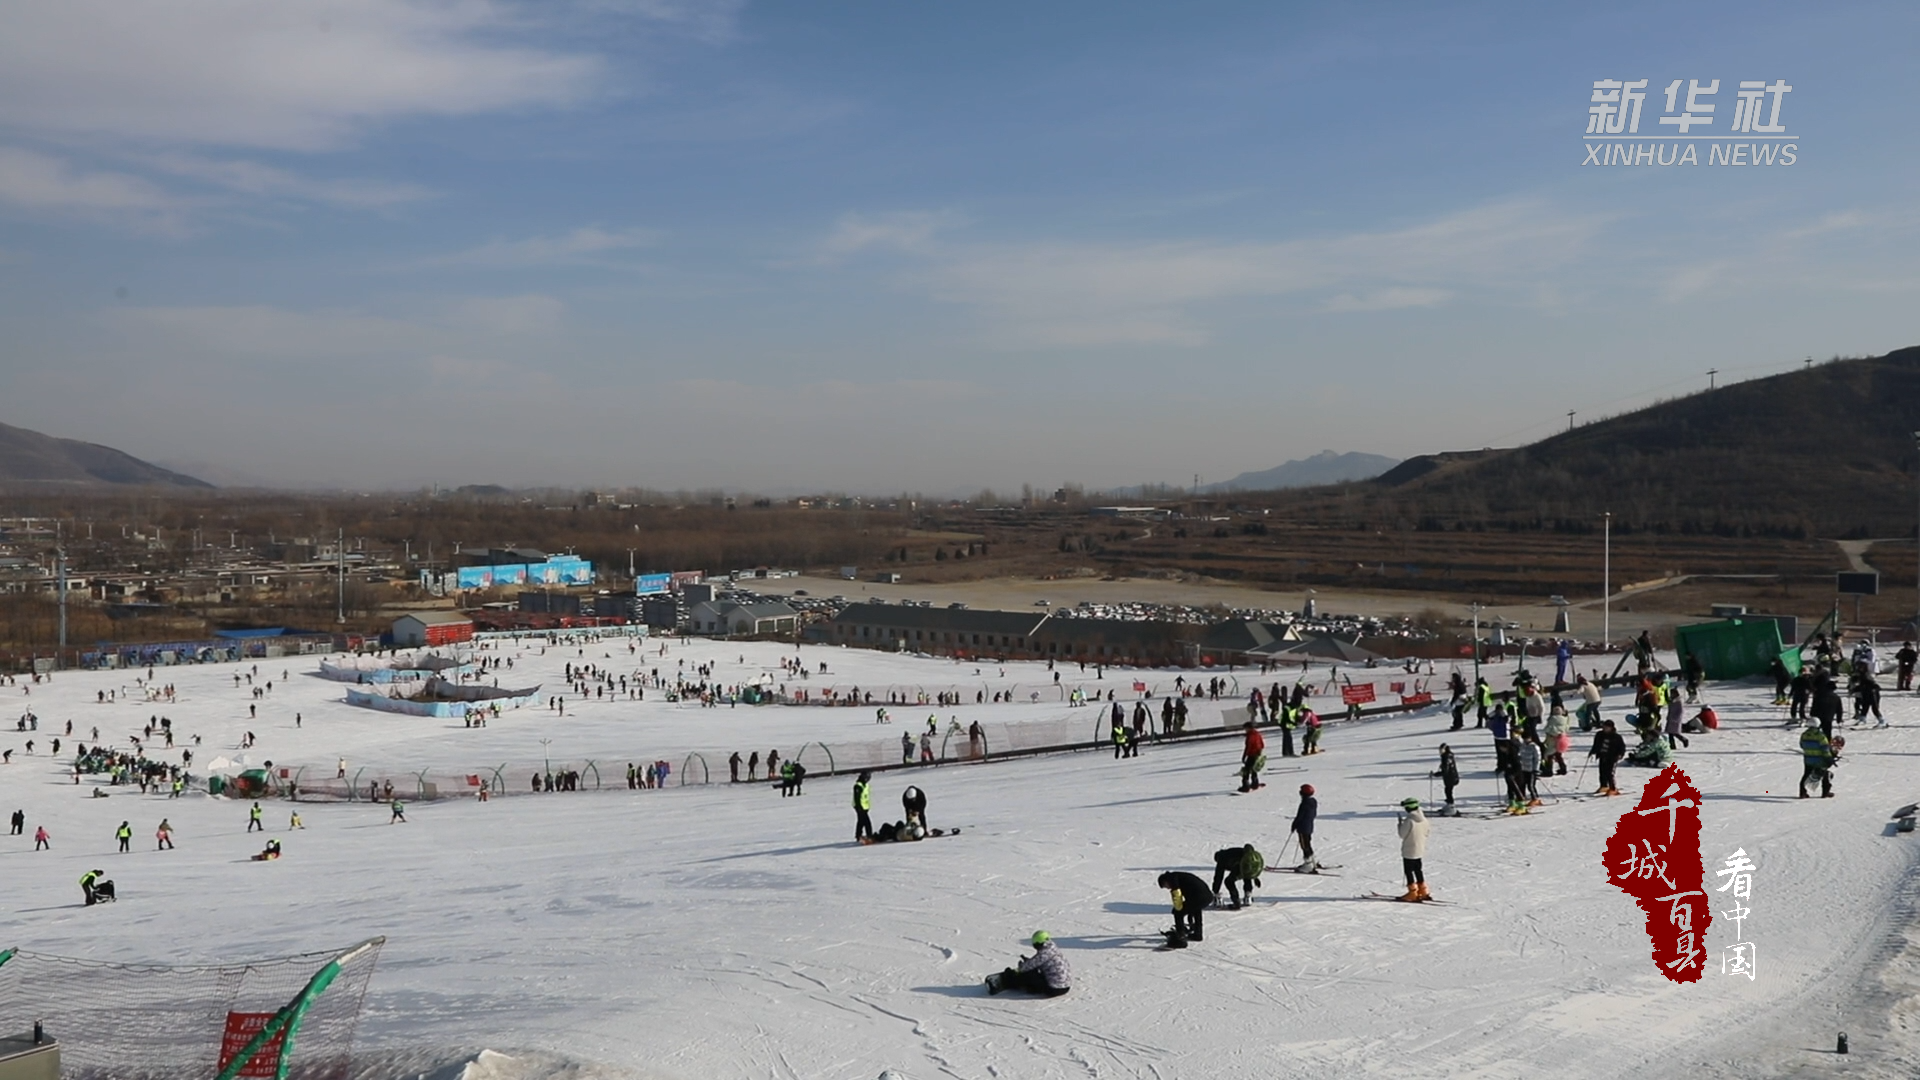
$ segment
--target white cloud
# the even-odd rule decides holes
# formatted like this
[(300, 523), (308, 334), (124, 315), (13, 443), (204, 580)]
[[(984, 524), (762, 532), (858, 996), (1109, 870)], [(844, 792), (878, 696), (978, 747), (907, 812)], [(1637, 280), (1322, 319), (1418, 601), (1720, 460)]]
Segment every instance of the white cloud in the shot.
[(246, 196), (318, 203), (352, 209), (377, 209), (428, 198), (430, 191), (417, 185), (360, 179), (323, 179), (308, 177), (258, 162), (234, 159), (218, 160), (186, 154), (164, 154), (144, 156), (141, 162), (160, 172), (209, 184)]
[(1446, 290), (1430, 288), (1395, 287), (1383, 289), (1363, 295), (1344, 293), (1334, 296), (1323, 302), (1322, 309), (1334, 313), (1371, 312), (1416, 307), (1435, 307), (1451, 298), (1452, 294)]
[(847, 214), (838, 221), (833, 231), (820, 245), (822, 259), (835, 259), (868, 249), (884, 249), (907, 252), (924, 252), (938, 233), (959, 223), (957, 215), (944, 211), (902, 211), (869, 215)]
[(59, 3), (10, 5), (0, 43), (0, 126), (57, 136), (104, 136), (136, 144), (217, 145), (313, 151), (347, 144), (365, 124), (412, 116), (454, 116), (573, 103), (590, 93), (602, 74), (596, 57), (500, 42), (517, 28), (514, 10), (485, 0), (325, 0), (296, 4), (262, 4), (244, 0), (176, 0), (163, 4), (122, 3), (111, 0), (65, 0)]
[(915, 283), (938, 299), (974, 306), (988, 316), (994, 335), (1014, 345), (1202, 344), (1210, 338), (1199, 308), (1225, 301), (1310, 294), (1344, 286), (1343, 293), (1322, 301), (1328, 311), (1356, 311), (1440, 304), (1469, 290), (1535, 296), (1538, 274), (1567, 263), (1604, 223), (1598, 215), (1562, 213), (1540, 202), (1515, 202), (1476, 208), (1403, 229), (1274, 242), (1057, 243), (945, 246), (914, 240), (929, 262)]
[(117, 172), (79, 169), (61, 158), (29, 149), (0, 146), (0, 202), (31, 211), (75, 214), (92, 217), (111, 217), (166, 231), (178, 231), (180, 214), (186, 203), (139, 177)]
[(650, 246), (656, 241), (656, 235), (649, 230), (639, 229), (610, 230), (599, 226), (587, 226), (560, 235), (511, 240), (496, 239), (468, 250), (421, 260), (419, 266), (466, 266), (480, 268), (511, 268), (594, 262), (593, 257)]

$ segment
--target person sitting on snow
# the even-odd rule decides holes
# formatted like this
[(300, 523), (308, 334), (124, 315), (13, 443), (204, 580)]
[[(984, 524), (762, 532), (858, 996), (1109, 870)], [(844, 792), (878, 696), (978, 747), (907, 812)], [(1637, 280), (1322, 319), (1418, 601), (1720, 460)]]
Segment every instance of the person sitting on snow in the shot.
[(1066, 958), (1053, 943), (1048, 933), (1043, 930), (1034, 932), (1030, 940), (1035, 949), (1034, 955), (1022, 959), (1017, 968), (1008, 968), (986, 979), (990, 995), (1007, 990), (1017, 990), (1048, 997), (1057, 997), (1069, 992), (1071, 985), (1071, 972)]

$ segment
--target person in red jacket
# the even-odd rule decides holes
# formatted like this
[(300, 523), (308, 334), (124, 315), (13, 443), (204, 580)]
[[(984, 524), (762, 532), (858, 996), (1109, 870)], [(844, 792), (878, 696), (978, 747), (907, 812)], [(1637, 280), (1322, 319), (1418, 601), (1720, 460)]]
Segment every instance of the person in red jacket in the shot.
[(1238, 791), (1245, 793), (1264, 786), (1259, 780), (1259, 773), (1265, 766), (1264, 738), (1250, 719), (1244, 724), (1245, 732), (1245, 740), (1243, 751), (1242, 784)]

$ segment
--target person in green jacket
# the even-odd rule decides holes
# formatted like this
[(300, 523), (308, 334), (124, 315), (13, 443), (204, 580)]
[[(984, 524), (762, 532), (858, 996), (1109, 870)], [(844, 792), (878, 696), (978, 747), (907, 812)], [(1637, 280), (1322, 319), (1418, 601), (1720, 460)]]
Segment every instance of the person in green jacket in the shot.
[(857, 816), (855, 838), (857, 842), (871, 841), (874, 832), (870, 818), (871, 800), (871, 775), (869, 771), (862, 771), (854, 784), (852, 804)]
[(389, 823), (403, 823), (407, 820), (404, 813), (404, 804), (402, 800), (395, 798), (390, 801), (391, 814)]
[(1799, 784), (1799, 798), (1808, 798), (1807, 785), (1809, 781), (1818, 780), (1822, 787), (1822, 798), (1832, 797), (1831, 769), (1836, 756), (1834, 748), (1825, 733), (1818, 726), (1810, 726), (1804, 730), (1800, 739), (1800, 748), (1804, 761), (1803, 775)]

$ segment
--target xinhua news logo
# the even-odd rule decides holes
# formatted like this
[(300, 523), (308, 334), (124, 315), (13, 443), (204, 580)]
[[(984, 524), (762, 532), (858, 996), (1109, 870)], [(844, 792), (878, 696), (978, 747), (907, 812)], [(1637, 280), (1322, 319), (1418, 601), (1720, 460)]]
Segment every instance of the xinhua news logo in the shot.
[(1797, 136), (1790, 134), (1782, 117), (1784, 102), (1794, 88), (1783, 80), (1739, 81), (1732, 95), (1730, 121), (1724, 135), (1712, 130), (1724, 114), (1717, 115), (1722, 80), (1673, 80), (1664, 88), (1664, 113), (1644, 136), (1640, 129), (1649, 80), (1602, 79), (1593, 82), (1585, 138), (1585, 166), (1696, 166), (1700, 165), (1793, 166), (1798, 160)]

